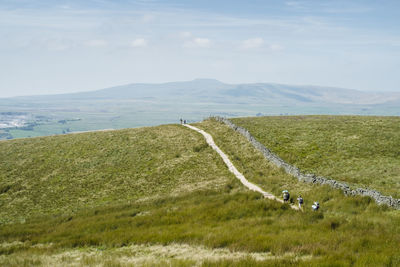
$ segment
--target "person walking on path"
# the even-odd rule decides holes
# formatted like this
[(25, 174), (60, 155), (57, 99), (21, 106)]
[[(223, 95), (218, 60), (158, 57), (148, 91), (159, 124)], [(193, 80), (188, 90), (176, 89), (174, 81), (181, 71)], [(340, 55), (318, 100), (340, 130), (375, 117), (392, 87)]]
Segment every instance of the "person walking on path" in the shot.
[[(258, 186), (248, 181), (242, 173), (240, 173), (229, 159), (227, 155), (216, 145), (211, 135), (203, 130), (197, 128), (189, 124), (185, 124), (184, 126), (196, 131), (203, 135), (205, 138), (207, 143), (209, 144), (211, 148), (217, 152), (224, 162), (228, 168), (230, 172), (232, 172), (241, 183), (249, 189), (260, 193), (264, 196), (264, 198), (276, 201), (283, 203), (283, 201), (272, 194), (264, 191)], [(289, 205), (289, 207), (295, 210), (301, 210), (295, 205)]]
[(285, 191), (282, 191), (283, 195), (283, 198), (284, 202), (288, 202), (290, 198), (290, 195), (288, 191), (287, 190), (283, 190)]
[(181, 117), (180, 122), (180, 124), (183, 124), (183, 119)]
[(299, 206), (300, 210), (301, 209), (304, 202), (303, 198), (302, 198), (300, 194), (298, 198), (297, 198)]
[(312, 204), (312, 209), (315, 211), (317, 211), (319, 208), (320, 207), (319, 202), (314, 202), (313, 206)]

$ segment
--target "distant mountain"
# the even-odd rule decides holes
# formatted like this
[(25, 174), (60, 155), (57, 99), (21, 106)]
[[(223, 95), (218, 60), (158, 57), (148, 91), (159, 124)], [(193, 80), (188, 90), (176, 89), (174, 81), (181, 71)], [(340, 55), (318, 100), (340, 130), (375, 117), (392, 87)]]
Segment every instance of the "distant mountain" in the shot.
[[(212, 115), (217, 115), (231, 117), (244, 116), (311, 114), (348, 114), (371, 115), (400, 115), (400, 93), (377, 93), (339, 88), (315, 86), (302, 86), (265, 83), (239, 84), (227, 84), (211, 79), (197, 79), (192, 81), (164, 83), (160, 84), (131, 84), (92, 91), (77, 93), (40, 96), (29, 96), (0, 99), (0, 120), (0, 125), (20, 125), (16, 127), (0, 128), (0, 139), (66, 133), (71, 132), (115, 128), (113, 129), (176, 123), (181, 117), (191, 121), (197, 121)], [(1, 115), (1, 114), (18, 114), (22, 112), (26, 115), (24, 118)]]
[(369, 105), (400, 101), (400, 93), (381, 93), (367, 92), (349, 89), (315, 86), (301, 86), (266, 83), (238, 84), (226, 84), (214, 79), (195, 79), (197, 80), (182, 82), (173, 82), (158, 84), (147, 84), (141, 83), (119, 86), (93, 91), (79, 93), (41, 96), (17, 97), (20, 100), (47, 100), (52, 99), (67, 100), (112, 99), (131, 99), (141, 98), (171, 100), (184, 98), (193, 101), (215, 100), (217, 101), (223, 99), (230, 102), (245, 102), (249, 99), (251, 102), (280, 104), (291, 103), (321, 103), (344, 104)]

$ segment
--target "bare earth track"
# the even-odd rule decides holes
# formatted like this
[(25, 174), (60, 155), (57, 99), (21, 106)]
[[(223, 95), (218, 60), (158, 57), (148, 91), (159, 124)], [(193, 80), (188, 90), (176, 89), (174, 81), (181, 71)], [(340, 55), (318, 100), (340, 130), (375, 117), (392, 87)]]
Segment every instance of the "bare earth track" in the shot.
[[(250, 182), (245, 178), (243, 174), (239, 172), (229, 159), (227, 155), (216, 145), (211, 135), (204, 131), (193, 126), (186, 124), (182, 124), (185, 126), (202, 134), (205, 138), (207, 143), (220, 155), (224, 162), (227, 166), (230, 172), (232, 172), (241, 182), (241, 183), (249, 189), (260, 193), (266, 198), (269, 199), (284, 203), (284, 201), (278, 198), (272, 194), (268, 192), (263, 191), (260, 187)], [(299, 207), (298, 207), (294, 205), (290, 205), (291, 209), (299, 210)]]

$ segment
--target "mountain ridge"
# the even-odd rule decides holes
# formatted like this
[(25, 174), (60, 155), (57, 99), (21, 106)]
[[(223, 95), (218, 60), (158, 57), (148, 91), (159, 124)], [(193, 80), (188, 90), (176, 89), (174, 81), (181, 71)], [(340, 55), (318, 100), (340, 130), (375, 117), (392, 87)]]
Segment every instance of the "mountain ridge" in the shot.
[(80, 93), (42, 96), (31, 96), (0, 99), (0, 125), (4, 125), (0, 130), (0, 139), (7, 139), (49, 135), (106, 129), (118, 129), (176, 123), (181, 118), (191, 121), (199, 121), (212, 115), (235, 117), (270, 115), (315, 115), (319, 114), (332, 115), (385, 115), (400, 116), (400, 93), (373, 93), (332, 87), (287, 85), (272, 83), (228, 84), (212, 79), (197, 79), (190, 81), (175, 82), (156, 84), (131, 84)]
[(346, 104), (381, 104), (393, 102), (400, 102), (400, 93), (392, 92), (369, 92), (353, 89), (326, 86), (304, 85), (291, 85), (276, 83), (246, 83), (232, 84), (224, 83), (215, 79), (196, 79), (189, 81), (184, 81), (160, 83), (134, 83), (105, 88), (92, 91), (88, 91), (64, 94), (46, 95), (20, 96), (1, 99), (26, 100), (29, 98), (37, 100), (50, 98), (55, 99), (63, 98), (66, 99), (101, 99), (108, 98), (115, 99), (138, 98), (148, 97), (177, 98), (182, 96), (191, 97), (211, 98), (216, 97), (256, 97), (264, 101), (269, 99), (304, 102)]

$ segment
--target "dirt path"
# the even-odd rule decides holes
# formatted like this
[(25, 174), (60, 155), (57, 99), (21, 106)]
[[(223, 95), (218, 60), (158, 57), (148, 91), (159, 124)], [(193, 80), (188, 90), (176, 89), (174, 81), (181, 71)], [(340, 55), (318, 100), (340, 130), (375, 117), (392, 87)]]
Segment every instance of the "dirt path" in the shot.
[[(206, 132), (195, 127), (187, 124), (183, 125), (202, 134), (205, 138), (207, 142), (221, 157), (227, 166), (230, 172), (231, 172), (240, 180), (242, 184), (251, 190), (254, 191), (261, 193), (265, 198), (277, 201), (283, 203), (285, 202), (272, 194), (264, 191), (258, 186), (250, 182), (246, 179), (242, 173), (240, 173), (229, 159), (227, 155), (216, 145), (211, 135)], [(298, 207), (294, 205), (290, 205), (292, 209), (299, 210), (299, 207)]]

